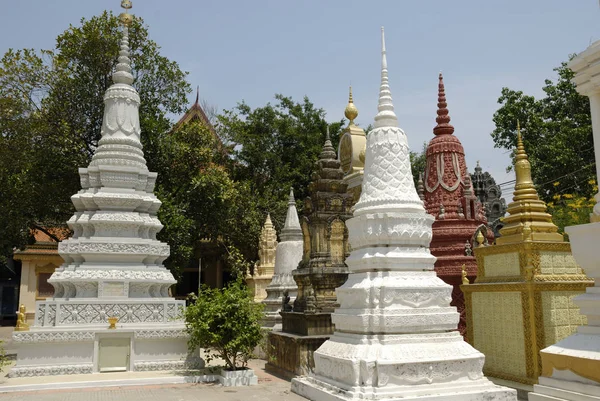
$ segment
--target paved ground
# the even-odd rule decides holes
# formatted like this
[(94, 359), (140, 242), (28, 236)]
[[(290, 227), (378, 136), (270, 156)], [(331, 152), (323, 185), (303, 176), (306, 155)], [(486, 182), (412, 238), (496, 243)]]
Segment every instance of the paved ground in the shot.
[[(189, 384), (119, 387), (60, 390), (51, 390), (5, 393), (0, 393), (0, 401), (155, 401), (252, 401), (266, 400), (289, 401), (307, 401), (290, 391), (290, 382), (264, 372), (264, 360), (251, 360), (248, 364), (255, 372), (259, 379), (259, 384), (255, 386), (239, 387), (223, 387), (218, 384)], [(48, 382), (48, 377), (37, 379), (32, 378), (14, 379), (5, 379), (0, 385), (17, 384), (25, 384), (33, 382)], [(24, 380), (28, 383), (16, 383)], [(126, 374), (120, 374), (125, 378)]]
[(214, 401), (251, 401), (256, 400), (299, 401), (307, 401), (303, 398), (292, 393), (288, 382), (279, 383), (265, 382), (260, 383), (256, 386), (228, 388), (210, 384), (186, 385), (153, 386), (99, 389), (73, 390), (60, 390), (20, 393), (0, 394), (0, 401), (94, 401)]

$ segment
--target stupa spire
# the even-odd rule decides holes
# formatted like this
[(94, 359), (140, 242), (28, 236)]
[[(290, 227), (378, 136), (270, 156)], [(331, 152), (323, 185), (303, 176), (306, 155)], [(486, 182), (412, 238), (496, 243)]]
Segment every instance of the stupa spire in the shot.
[(397, 117), (394, 111), (388, 77), (387, 63), (385, 42), (384, 27), (381, 27), (382, 54), (381, 77), (381, 81), (378, 108), (378, 112), (375, 118), (375, 128), (382, 127), (398, 127)]
[(451, 118), (450, 118), (445, 94), (445, 90), (442, 73), (440, 71), (439, 75), (438, 94), (438, 100), (437, 107), (438, 107), (436, 120), (437, 124), (434, 128), (433, 131), (435, 135), (453, 134), (454, 128), (450, 123)]
[(330, 137), (329, 126), (327, 126), (326, 129), (326, 136), (324, 145), (322, 150), (319, 156), (319, 160), (321, 160), (336, 159), (336, 155), (335, 150), (332, 145)]
[(303, 238), (300, 224), (296, 207), (296, 203), (294, 195), (293, 188), (290, 188), (290, 192), (288, 200), (288, 208), (285, 223), (280, 235), (281, 242), (288, 241), (299, 241)]
[(350, 86), (349, 93), (349, 99), (348, 104), (345, 109), (345, 116), (349, 121), (349, 126), (354, 125), (354, 121), (358, 115), (358, 111), (356, 107), (353, 102), (352, 87), (353, 86)]
[(121, 7), (125, 9), (125, 11), (119, 15), (120, 22), (123, 27), (123, 36), (121, 40), (118, 61), (115, 72), (112, 77), (115, 84), (122, 84), (131, 85), (134, 79), (132, 74), (129, 43), (129, 32), (128, 30), (131, 25), (133, 18), (127, 11), (132, 8), (132, 4), (130, 0), (121, 0)]
[(552, 221), (552, 216), (546, 212), (547, 207), (545, 202), (540, 200), (531, 176), (531, 165), (525, 150), (520, 129), (520, 123), (517, 121), (517, 147), (514, 167), (516, 179), (513, 201), (508, 206), (507, 211), (509, 215), (504, 218), (505, 225), (500, 231), (501, 236), (495, 240), (498, 245), (508, 243), (527, 241), (543, 241), (560, 242), (564, 240), (562, 235), (558, 233), (558, 228)]

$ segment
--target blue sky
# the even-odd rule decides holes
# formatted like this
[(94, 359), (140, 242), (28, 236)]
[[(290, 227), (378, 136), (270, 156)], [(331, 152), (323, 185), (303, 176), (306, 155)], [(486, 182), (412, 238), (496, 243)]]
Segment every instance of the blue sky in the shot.
[[(545, 78), (555, 77), (552, 70), (571, 54), (582, 51), (594, 40), (600, 39), (600, 8), (597, 0), (408, 1), (308, 0), (294, 1), (282, 0), (180, 1), (133, 0), (132, 13), (142, 17), (150, 27), (150, 35), (162, 48), (163, 54), (179, 63), (193, 87), (200, 85), (201, 97), (222, 109), (231, 108), (242, 99), (255, 108), (273, 100), (274, 93), (281, 93), (299, 100), (306, 94), (316, 106), (326, 109), (328, 121), (340, 120), (347, 101), (348, 85), (352, 83), (355, 103), (360, 112), (357, 122), (364, 126), (372, 122), (376, 109), (380, 75), (380, 26), (385, 26), (391, 90), (400, 124), (407, 134), (411, 148), (417, 150), (432, 137), (436, 113), (438, 72), (443, 71), (452, 123), (465, 148), (468, 168), (472, 171), (477, 160), (501, 182), (513, 179), (504, 169), (511, 162), (505, 150), (494, 149), (490, 133), (494, 127), (492, 120), (501, 88), (505, 86), (539, 96)], [(120, 0), (42, 0), (12, 1), (4, 0), (0, 17), (0, 52), (12, 48), (52, 48), (56, 36), (81, 18), (99, 14), (104, 8), (120, 13)]]

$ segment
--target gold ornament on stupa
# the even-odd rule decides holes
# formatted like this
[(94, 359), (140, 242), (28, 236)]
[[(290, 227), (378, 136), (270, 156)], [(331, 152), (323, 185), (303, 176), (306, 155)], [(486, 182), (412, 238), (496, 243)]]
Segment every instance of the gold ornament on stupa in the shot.
[(353, 101), (352, 88), (350, 85), (349, 92), (349, 99), (348, 104), (345, 109), (345, 116), (349, 121), (349, 126), (354, 125), (354, 120), (357, 118), (358, 114), (358, 110), (354, 104)]
[(507, 211), (509, 215), (504, 218), (505, 225), (500, 231), (501, 237), (496, 239), (497, 245), (527, 241), (561, 242), (565, 240), (562, 235), (558, 233), (558, 228), (552, 221), (552, 216), (546, 212), (547, 208), (546, 203), (540, 200), (531, 176), (531, 166), (523, 144), (519, 122), (517, 122), (517, 148), (514, 167), (516, 179), (513, 201), (508, 206)]
[(119, 15), (119, 20), (123, 26), (130, 27), (133, 19), (133, 17), (128, 12), (128, 10), (132, 8), (132, 2), (129, 0), (122, 0), (121, 3), (121, 7), (126, 10), (125, 11)]

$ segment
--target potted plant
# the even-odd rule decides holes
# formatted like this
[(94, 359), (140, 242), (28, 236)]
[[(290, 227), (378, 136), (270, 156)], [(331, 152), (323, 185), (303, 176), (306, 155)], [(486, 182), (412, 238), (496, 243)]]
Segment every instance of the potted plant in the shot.
[(236, 281), (232, 282), (222, 289), (213, 289), (203, 286), (199, 292), (199, 296), (192, 296), (191, 303), (185, 311), (186, 328), (190, 336), (189, 343), (190, 350), (204, 349), (206, 362), (218, 358), (223, 360), (226, 366), (221, 372), (222, 378), (221, 382), (224, 386), (257, 384), (257, 378), (253, 371), (247, 368), (247, 362), (252, 356), (253, 351), (260, 342), (263, 335), (260, 323), (262, 316), (263, 305), (254, 303), (253, 298), (242, 279), (238, 277)]

